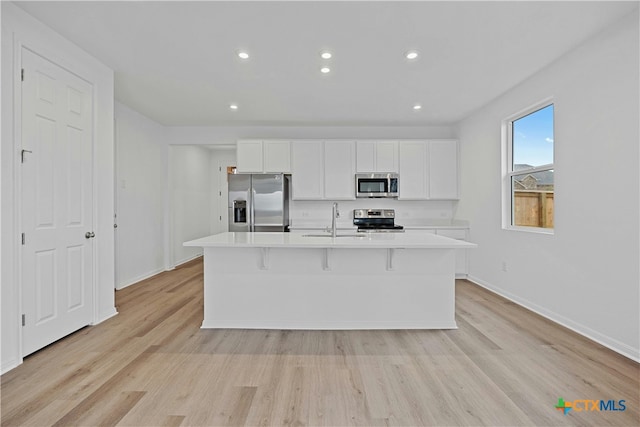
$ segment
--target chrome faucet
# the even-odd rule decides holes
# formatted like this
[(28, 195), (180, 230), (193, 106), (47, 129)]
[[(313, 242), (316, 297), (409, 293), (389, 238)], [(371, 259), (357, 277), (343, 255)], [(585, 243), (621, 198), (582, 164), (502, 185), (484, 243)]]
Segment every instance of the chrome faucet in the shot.
[(337, 237), (337, 229), (336, 220), (339, 216), (338, 205), (337, 201), (333, 203), (332, 211), (332, 215), (331, 232), (333, 238)]

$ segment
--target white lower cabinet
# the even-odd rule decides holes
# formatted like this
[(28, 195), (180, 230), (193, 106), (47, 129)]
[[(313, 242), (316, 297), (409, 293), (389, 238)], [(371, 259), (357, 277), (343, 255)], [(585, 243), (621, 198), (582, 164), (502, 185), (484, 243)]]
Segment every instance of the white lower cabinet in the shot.
[[(468, 273), (467, 262), (467, 250), (461, 249), (456, 251), (456, 277), (466, 277)], [(436, 234), (451, 238), (458, 240), (467, 241), (467, 229), (436, 229)]]
[[(435, 234), (451, 238), (458, 240), (467, 241), (467, 228), (453, 229), (437, 229), (435, 228), (431, 229), (419, 228), (413, 229), (409, 227), (405, 227), (407, 233), (424, 233)], [(467, 251), (464, 249), (456, 250), (456, 266), (455, 270), (456, 278), (466, 278), (468, 274), (467, 255)]]

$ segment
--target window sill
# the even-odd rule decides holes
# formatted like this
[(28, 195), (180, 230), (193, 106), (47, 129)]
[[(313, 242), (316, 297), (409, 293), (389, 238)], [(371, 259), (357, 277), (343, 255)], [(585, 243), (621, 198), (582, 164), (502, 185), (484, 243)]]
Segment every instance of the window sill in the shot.
[(531, 227), (521, 226), (502, 226), (503, 230), (525, 232), (539, 234), (554, 235), (554, 229), (550, 228)]

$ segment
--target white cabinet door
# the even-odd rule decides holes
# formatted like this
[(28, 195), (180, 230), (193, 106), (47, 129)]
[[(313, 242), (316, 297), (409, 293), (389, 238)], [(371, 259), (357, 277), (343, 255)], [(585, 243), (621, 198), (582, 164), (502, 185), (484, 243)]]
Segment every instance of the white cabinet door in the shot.
[(397, 141), (357, 141), (356, 149), (357, 161), (357, 173), (375, 172), (398, 172), (398, 162)]
[(399, 199), (410, 200), (423, 200), (428, 198), (428, 182), (429, 180), (427, 168), (428, 160), (428, 143), (425, 141), (401, 141), (398, 143), (399, 163)]
[(355, 200), (355, 169), (356, 159), (355, 157), (356, 145), (355, 141), (337, 141), (333, 140), (324, 142), (324, 198), (332, 200)]
[(396, 141), (379, 141), (375, 143), (376, 148), (376, 152), (375, 156), (376, 160), (376, 172), (398, 172), (398, 150)]
[(261, 140), (242, 140), (237, 142), (236, 159), (236, 168), (238, 172), (263, 172), (263, 145)]
[(290, 154), (290, 141), (263, 141), (263, 171), (266, 173), (290, 173), (291, 169)]
[(357, 159), (356, 164), (358, 173), (372, 172), (376, 172), (376, 143), (373, 141), (357, 141), (356, 146), (356, 153)]
[(323, 198), (323, 176), (324, 172), (323, 157), (323, 141), (293, 141), (291, 145), (292, 199), (297, 200), (319, 200)]
[(457, 158), (458, 154), (457, 141), (449, 140), (444, 140), (440, 141), (429, 141), (429, 197), (432, 199), (458, 199), (458, 179)]

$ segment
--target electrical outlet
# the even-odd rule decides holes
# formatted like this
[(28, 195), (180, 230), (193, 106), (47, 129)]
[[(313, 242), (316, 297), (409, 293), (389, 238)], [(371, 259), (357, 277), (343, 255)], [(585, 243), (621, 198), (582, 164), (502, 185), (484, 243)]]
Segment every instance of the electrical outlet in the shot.
[(502, 270), (503, 272), (507, 272), (508, 271), (507, 268), (507, 263), (508, 262), (504, 261), (502, 263)]
[(305, 218), (309, 216), (309, 213), (305, 211), (302, 212), (302, 217), (306, 217)]

